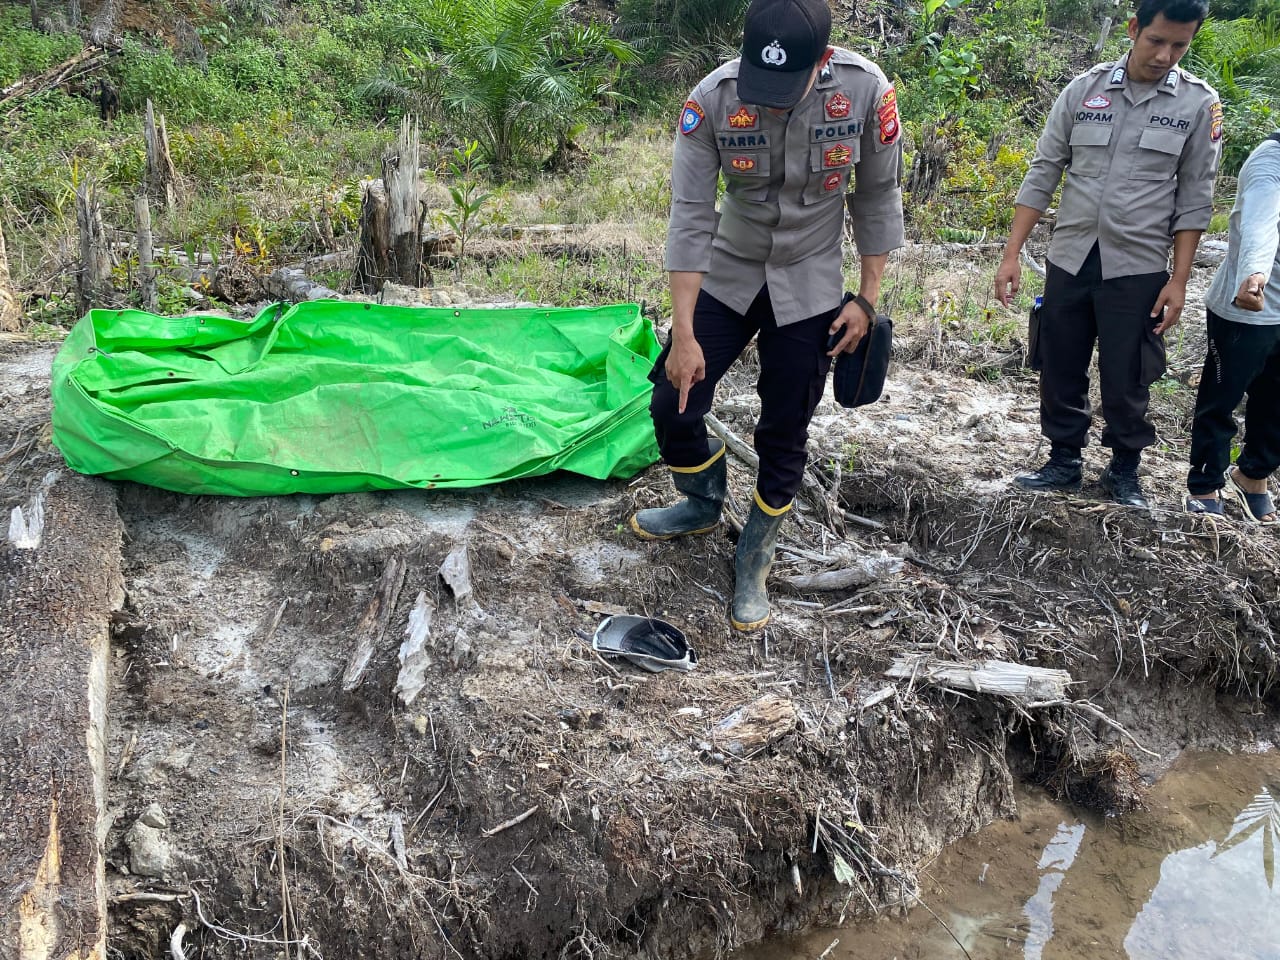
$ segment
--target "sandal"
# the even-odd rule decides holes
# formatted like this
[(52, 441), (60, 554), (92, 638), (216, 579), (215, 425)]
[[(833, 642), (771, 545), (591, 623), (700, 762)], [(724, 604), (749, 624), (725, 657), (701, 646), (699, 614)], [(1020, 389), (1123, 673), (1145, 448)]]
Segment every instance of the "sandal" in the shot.
[[(1275, 517), (1276, 509), (1272, 498), (1269, 492), (1251, 493), (1245, 490), (1236, 483), (1235, 477), (1238, 468), (1227, 472), (1225, 492), (1234, 498), (1240, 506), (1246, 518), (1256, 523), (1269, 525), (1277, 522)], [(1271, 520), (1260, 519), (1271, 515)]]
[(1209, 515), (1224, 516), (1223, 503), (1221, 497), (1198, 497), (1190, 495), (1185, 499), (1185, 509), (1188, 513), (1200, 515)]

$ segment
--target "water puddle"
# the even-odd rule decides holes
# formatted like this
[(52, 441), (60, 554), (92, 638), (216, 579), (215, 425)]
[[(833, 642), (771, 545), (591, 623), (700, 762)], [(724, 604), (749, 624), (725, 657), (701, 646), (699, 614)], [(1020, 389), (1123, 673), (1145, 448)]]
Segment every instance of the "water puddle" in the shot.
[(1208, 960), (1277, 960), (1280, 956), (1280, 885), (1276, 877), (1280, 843), (1280, 754), (1273, 752), (1246, 754), (1184, 754), (1152, 789), (1148, 810), (1108, 819), (1081, 814), (1034, 792), (1019, 798), (1020, 820), (997, 823), (947, 849), (921, 872), (921, 895), (937, 917), (917, 906), (904, 920), (888, 918), (766, 945), (742, 955), (741, 960), (826, 960), (1011, 960)]

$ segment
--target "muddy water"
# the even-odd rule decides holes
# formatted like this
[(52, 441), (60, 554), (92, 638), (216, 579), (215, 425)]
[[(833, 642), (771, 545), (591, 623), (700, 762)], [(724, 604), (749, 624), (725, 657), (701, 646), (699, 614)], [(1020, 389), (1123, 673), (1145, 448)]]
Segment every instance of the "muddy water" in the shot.
[(951, 847), (921, 872), (921, 896), (937, 918), (919, 906), (904, 919), (888, 918), (767, 945), (743, 955), (737, 960), (814, 960), (839, 939), (825, 960), (949, 960), (968, 956), (975, 960), (1280, 960), (1280, 754), (1271, 749), (1264, 753), (1183, 755), (1153, 787), (1148, 811), (1114, 818), (1085, 817), (1034, 792), (1020, 798), (1018, 821), (1000, 822)]

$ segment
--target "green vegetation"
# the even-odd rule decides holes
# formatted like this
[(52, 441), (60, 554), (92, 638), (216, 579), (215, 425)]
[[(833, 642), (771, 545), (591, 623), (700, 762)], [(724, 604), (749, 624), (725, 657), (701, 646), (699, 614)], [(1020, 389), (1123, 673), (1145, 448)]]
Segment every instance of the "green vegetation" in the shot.
[[(148, 99), (166, 119), (179, 188), (173, 211), (153, 209), (157, 248), (262, 271), (355, 245), (363, 179), (375, 176), (400, 118), (412, 112), (422, 122), (424, 178), (431, 221), (462, 237), (463, 254), (448, 262), (457, 281), (491, 295), (569, 304), (624, 298), (664, 303), (661, 245), (670, 196), (669, 157), (675, 114), (692, 83), (737, 48), (746, 0), (619, 0), (616, 6), (555, 0), (213, 0), (125, 2), (131, 32), (103, 68), (0, 104), (0, 207), (15, 287), (24, 294), (29, 319), (48, 325), (74, 320), (75, 189), (89, 177), (97, 184), (106, 224), (124, 239), (133, 231), (132, 203), (145, 171), (141, 115)], [(1090, 63), (1102, 16), (1114, 12), (1107, 0), (929, 0), (906, 8), (891, 0), (867, 0), (852, 23), (837, 16), (835, 40), (876, 60), (896, 84), (905, 132), (909, 229), (913, 239), (964, 242), (1001, 240), (1046, 110), (1065, 82)], [(1280, 0), (1226, 0), (1199, 34), (1186, 65), (1220, 90), (1226, 114), (1225, 172), (1231, 174), (1280, 114)], [(32, 29), (27, 4), (0, 6), (0, 88), (57, 66), (84, 49), (82, 40), (54, 22), (51, 33)], [(477, 246), (493, 227), (566, 223), (601, 232), (604, 252), (593, 261), (516, 244), (505, 252)], [(976, 293), (956, 320), (973, 343), (1004, 345), (1011, 333)], [(179, 313), (207, 290), (166, 259), (160, 280), (163, 309)], [(119, 91), (120, 115), (104, 122), (93, 99), (102, 77)], [(320, 265), (326, 285), (341, 287), (342, 277), (330, 261)], [(136, 263), (117, 269), (122, 297), (136, 273)], [(1105, 56), (1124, 50), (1123, 29), (1115, 29)]]

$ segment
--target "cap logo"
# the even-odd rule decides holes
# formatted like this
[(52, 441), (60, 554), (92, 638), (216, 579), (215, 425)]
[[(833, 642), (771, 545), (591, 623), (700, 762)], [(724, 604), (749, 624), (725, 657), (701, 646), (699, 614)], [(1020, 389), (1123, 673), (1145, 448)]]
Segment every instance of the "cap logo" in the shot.
[(780, 44), (779, 40), (775, 40), (770, 44), (762, 49), (760, 57), (763, 63), (768, 66), (777, 67), (782, 67), (788, 60), (787, 54)]

